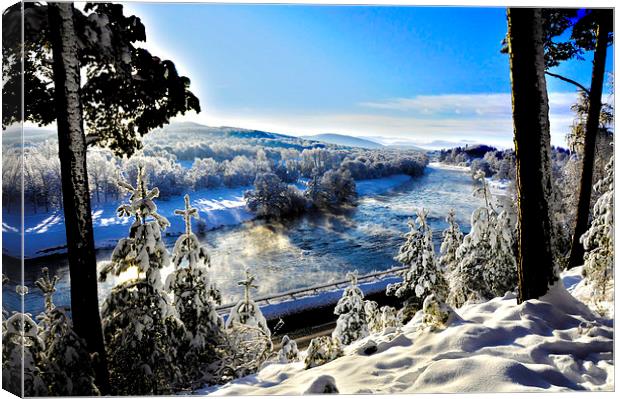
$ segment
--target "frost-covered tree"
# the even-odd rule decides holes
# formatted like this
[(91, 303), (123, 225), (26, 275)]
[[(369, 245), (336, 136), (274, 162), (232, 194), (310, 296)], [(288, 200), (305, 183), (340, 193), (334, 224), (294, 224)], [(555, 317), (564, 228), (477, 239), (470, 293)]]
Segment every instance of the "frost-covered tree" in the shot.
[(393, 328), (398, 328), (402, 326), (402, 322), (400, 317), (396, 308), (389, 306), (384, 306), (380, 308), (382, 330)]
[(273, 218), (279, 218), (289, 215), (301, 213), (305, 208), (305, 200), (302, 193), (296, 188), (283, 183), (276, 174), (270, 172), (257, 175), (254, 184), (254, 190), (245, 192), (244, 196), (248, 208), (260, 217)]
[[(38, 326), (29, 314), (14, 312), (10, 315), (6, 314), (7, 319), (3, 309), (2, 338), (2, 388), (18, 396), (45, 396), (49, 394), (43, 372), (40, 367), (44, 348), (44, 343), (39, 336)], [(16, 286), (17, 295), (27, 295), (28, 289), (24, 286)], [(7, 278), (3, 274), (3, 284), (7, 283)]]
[(454, 310), (441, 299), (436, 297), (433, 293), (432, 295), (427, 296), (423, 304), (423, 320), (424, 326), (428, 326), (433, 330), (447, 326), (455, 316)]
[(492, 210), (485, 207), (477, 208), (472, 214), (471, 219), (471, 228), (470, 233), (465, 236), (461, 245), (457, 251), (457, 257), (458, 263), (449, 278), (450, 286), (449, 302), (457, 307), (469, 300), (480, 300), (486, 298), (489, 293), (485, 278), (485, 268), (489, 261), (491, 250), (490, 236), (493, 222), (490, 219)]
[(410, 268), (405, 272), (402, 282), (387, 285), (387, 295), (392, 295), (404, 300), (404, 305), (401, 311), (403, 322), (409, 321), (422, 306), (425, 297), (432, 294), (444, 299), (447, 295), (447, 284), (436, 260), (432, 238), (432, 231), (426, 220), (429, 211), (423, 209), (418, 211), (416, 221), (408, 220), (410, 231), (404, 235), (405, 242), (400, 248), (395, 260)]
[(514, 234), (513, 225), (508, 212), (504, 210), (497, 215), (494, 219), (494, 228), (491, 229), (489, 238), (491, 247), (490, 255), (484, 269), (484, 279), (492, 296), (501, 296), (508, 291), (514, 291), (517, 285), (517, 275), (516, 260), (513, 249), (514, 241)]
[(255, 276), (250, 273), (249, 269), (245, 269), (246, 278), (237, 283), (245, 288), (243, 297), (231, 310), (226, 321), (226, 341), (224, 345), (226, 357), (222, 362), (218, 375), (231, 378), (237, 378), (255, 372), (270, 355), (272, 350), (271, 332), (268, 327), (267, 322), (258, 305), (251, 299), (251, 289), (259, 287), (254, 284)]
[[(45, 396), (49, 394), (43, 372), (39, 366), (44, 348), (44, 344), (38, 335), (38, 328), (36, 323), (29, 314), (13, 313), (3, 324), (3, 365), (2, 369), (3, 375), (3, 389), (16, 394), (22, 393), (26, 396)], [(22, 381), (24, 390), (22, 392)]]
[(244, 287), (244, 296), (231, 310), (226, 322), (226, 327), (231, 328), (237, 325), (245, 325), (256, 328), (262, 331), (265, 336), (270, 337), (271, 333), (267, 325), (266, 320), (261, 311), (259, 306), (251, 299), (251, 288), (258, 288), (258, 286), (254, 284), (256, 277), (250, 273), (249, 269), (245, 269), (246, 278), (238, 282), (239, 285)]
[(374, 301), (366, 300), (368, 301), (364, 301), (364, 310), (369, 332), (373, 333), (380, 332), (382, 329), (381, 312), (379, 308), (378, 303)]
[(614, 161), (613, 155), (606, 166), (606, 175), (596, 183), (594, 190), (602, 193), (594, 207), (592, 225), (581, 238), (585, 251), (583, 273), (588, 283), (592, 285), (593, 302), (598, 305), (601, 301), (612, 301), (613, 291), (610, 287), (610, 282), (613, 278), (614, 256)]
[(280, 363), (288, 363), (295, 362), (300, 360), (298, 348), (296, 342), (288, 337), (288, 335), (284, 335), (282, 339), (281, 344), (281, 348), (278, 353), (278, 359)]
[(319, 179), (317, 170), (315, 170), (306, 190), (305, 196), (312, 201), (312, 205), (318, 208), (336, 208), (345, 205), (354, 205), (357, 199), (357, 195), (355, 182), (348, 169), (327, 170)]
[(388, 306), (379, 307), (377, 303), (373, 301), (365, 301), (365, 312), (368, 323), (369, 331), (372, 333), (379, 333), (387, 329), (400, 327), (402, 324), (398, 315), (398, 311), (394, 307)]
[(335, 306), (334, 313), (339, 316), (337, 322), (336, 327), (332, 333), (332, 338), (338, 338), (343, 345), (347, 345), (359, 339), (366, 337), (369, 333), (364, 304), (364, 295), (357, 283), (357, 272), (352, 273), (347, 273), (347, 277), (350, 279), (350, 285), (345, 289), (341, 298)]
[(482, 184), (474, 191), (474, 195), (484, 199), (485, 205), (475, 210), (471, 217), (471, 231), (464, 238), (456, 253), (457, 266), (449, 273), (450, 291), (448, 302), (455, 306), (460, 306), (469, 300), (486, 300), (513, 290), (517, 283), (516, 261), (514, 254), (514, 222), (508, 209), (498, 213), (493, 206), (494, 199), (490, 192), (483, 173), (476, 173), (475, 177)]
[(177, 268), (166, 278), (165, 289), (173, 294), (173, 304), (187, 332), (187, 342), (183, 349), (183, 369), (196, 381), (205, 370), (206, 366), (213, 364), (220, 356), (217, 349), (223, 341), (223, 333), (224, 324), (222, 319), (216, 311), (216, 305), (221, 302), (221, 294), (209, 277), (208, 270), (210, 266), (210, 260), (206, 247), (201, 246), (191, 227), (191, 217), (198, 218), (198, 212), (196, 208), (191, 207), (189, 195), (185, 195), (185, 210), (175, 210), (175, 214), (183, 216), (185, 224), (185, 232), (177, 239), (172, 254), (172, 264)]
[(305, 368), (308, 369), (325, 364), (343, 355), (342, 345), (338, 338), (327, 336), (322, 336), (312, 339), (306, 351), (306, 355), (304, 361)]
[(56, 290), (57, 276), (51, 277), (47, 268), (43, 268), (41, 277), (34, 284), (42, 291), (45, 301), (45, 311), (37, 317), (39, 321), (39, 335), (44, 347), (39, 366), (43, 373), (43, 377), (47, 385), (49, 396), (90, 396), (99, 395), (99, 391), (95, 384), (95, 378), (90, 354), (87, 350), (85, 341), (74, 332), (72, 322), (64, 310), (55, 306), (53, 302), (53, 295)]
[(148, 190), (144, 178), (144, 170), (140, 167), (135, 188), (125, 182), (118, 183), (131, 193), (128, 204), (121, 205), (118, 209), (118, 216), (129, 216), (135, 219), (130, 229), (129, 237), (120, 240), (112, 254), (111, 262), (104, 267), (100, 277), (105, 280), (108, 274), (118, 275), (130, 269), (135, 269), (139, 276), (121, 282), (112, 288), (102, 307), (103, 326), (110, 372), (111, 387), (115, 395), (148, 395), (169, 393), (174, 385), (179, 383), (182, 378), (178, 364), (182, 361), (177, 356), (177, 351), (185, 340), (185, 332), (183, 326), (163, 289), (160, 273), (161, 269), (169, 264), (169, 256), (160, 233), (170, 224), (167, 219), (158, 214), (154, 200), (158, 195), (158, 188)]
[(439, 263), (444, 273), (450, 273), (456, 266), (456, 253), (463, 240), (463, 235), (456, 220), (455, 210), (451, 209), (446, 219), (448, 226), (442, 233), (443, 239), (440, 249), (440, 254)]

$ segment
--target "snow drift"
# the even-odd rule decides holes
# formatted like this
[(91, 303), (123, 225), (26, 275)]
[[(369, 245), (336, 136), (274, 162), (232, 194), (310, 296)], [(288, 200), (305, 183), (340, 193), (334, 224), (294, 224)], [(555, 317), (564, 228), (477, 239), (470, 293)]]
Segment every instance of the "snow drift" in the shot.
[[(408, 324), (399, 331), (387, 331), (381, 334), (374, 334), (345, 348), (345, 356), (319, 367), (305, 370), (302, 362), (266, 365), (259, 373), (232, 382), (222, 387), (210, 387), (197, 393), (220, 395), (297, 395), (309, 392), (337, 392), (345, 394), (382, 394), (432, 392), (514, 392), (584, 390), (613, 390), (613, 321), (600, 317), (567, 291), (579, 286), (579, 269), (563, 275), (563, 284), (558, 283), (542, 298), (518, 304), (513, 293), (482, 303), (465, 305), (457, 310), (458, 315), (447, 328), (433, 330), (423, 325), (421, 312)], [(361, 350), (375, 344), (376, 351)]]

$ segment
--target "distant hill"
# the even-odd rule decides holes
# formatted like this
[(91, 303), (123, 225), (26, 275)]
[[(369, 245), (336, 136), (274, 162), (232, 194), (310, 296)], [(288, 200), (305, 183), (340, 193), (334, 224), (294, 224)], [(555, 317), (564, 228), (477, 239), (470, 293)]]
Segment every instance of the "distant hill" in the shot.
[(376, 149), (383, 148), (383, 145), (374, 141), (369, 140), (357, 137), (339, 134), (327, 133), (325, 134), (320, 134), (309, 136), (301, 136), (305, 139), (324, 142), (330, 144), (353, 147), (356, 147), (368, 149)]
[[(57, 132), (48, 128), (30, 127), (23, 127), (23, 140), (27, 143), (35, 143), (44, 142), (44, 141), (57, 138)], [(2, 131), (2, 142), (6, 145), (21, 144), (22, 140), (22, 128), (18, 126), (12, 126)]]
[(241, 144), (250, 145), (259, 145), (267, 147), (281, 147), (295, 149), (302, 152), (305, 149), (330, 147), (334, 145), (315, 141), (307, 140), (303, 138), (295, 136), (258, 130), (224, 126), (214, 127), (191, 122), (174, 122), (161, 128), (154, 130), (143, 138), (143, 143), (154, 143), (165, 145), (176, 142), (189, 141), (196, 139), (212, 142), (236, 141)]

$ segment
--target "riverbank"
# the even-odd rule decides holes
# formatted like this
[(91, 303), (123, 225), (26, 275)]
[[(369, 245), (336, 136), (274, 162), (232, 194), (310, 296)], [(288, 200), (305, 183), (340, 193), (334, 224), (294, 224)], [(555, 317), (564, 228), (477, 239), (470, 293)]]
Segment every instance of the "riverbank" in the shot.
[[(194, 229), (214, 230), (226, 226), (234, 226), (255, 219), (256, 215), (245, 208), (244, 191), (254, 188), (252, 186), (198, 190), (190, 193), (192, 206), (198, 209), (200, 221), (193, 220)], [(63, 213), (60, 209), (46, 213), (28, 214), (24, 216), (24, 258), (28, 259), (66, 253), (66, 243)], [(109, 249), (114, 247), (119, 239), (126, 236), (131, 222), (130, 218), (117, 216), (116, 211), (121, 202), (110, 202), (93, 205), (92, 214), (96, 249)], [(21, 215), (2, 212), (2, 223), (3, 255), (17, 258), (21, 257), (21, 236), (19, 229)], [(360, 180), (356, 182), (358, 195), (363, 196), (386, 193), (410, 180), (411, 176), (399, 174), (377, 179)], [(179, 195), (169, 200), (157, 200), (158, 212), (169, 219), (171, 224), (164, 234), (169, 237), (176, 237), (184, 232), (184, 221), (174, 215), (174, 210), (183, 208), (183, 196)], [(299, 183), (299, 188), (303, 188), (303, 184)]]

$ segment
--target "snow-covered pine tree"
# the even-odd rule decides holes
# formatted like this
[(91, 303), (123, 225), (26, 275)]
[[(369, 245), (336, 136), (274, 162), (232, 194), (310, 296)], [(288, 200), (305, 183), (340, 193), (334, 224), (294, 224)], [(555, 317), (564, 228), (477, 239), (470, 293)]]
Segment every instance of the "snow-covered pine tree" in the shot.
[(498, 214), (494, 221), (495, 225), (491, 232), (490, 237), (491, 253), (484, 269), (484, 278), (492, 297), (498, 296), (502, 296), (509, 291), (513, 292), (518, 285), (516, 260), (513, 249), (514, 240), (513, 227), (508, 211), (504, 210)]
[(368, 301), (364, 301), (364, 310), (368, 327), (369, 332), (374, 333), (380, 332), (383, 329), (381, 317), (381, 312), (379, 308), (378, 303), (374, 301), (366, 300)]
[(113, 395), (149, 395), (169, 393), (174, 385), (180, 383), (182, 376), (178, 365), (181, 361), (177, 356), (177, 350), (185, 340), (185, 330), (163, 289), (160, 272), (169, 262), (169, 256), (161, 236), (161, 231), (169, 225), (168, 220), (158, 214), (154, 200), (158, 195), (158, 188), (148, 191), (144, 177), (144, 169), (139, 167), (136, 188), (125, 182), (118, 183), (121, 187), (131, 192), (130, 203), (122, 205), (117, 210), (119, 216), (130, 216), (135, 218), (128, 237), (120, 240), (113, 252), (111, 262), (105, 266), (100, 277), (104, 280), (109, 273), (117, 275), (134, 267), (138, 271), (138, 277), (121, 282), (112, 288), (102, 307), (103, 324)]
[(382, 330), (393, 328), (398, 328), (402, 326), (402, 322), (399, 316), (396, 308), (389, 306), (384, 306), (380, 308)]
[(401, 318), (405, 323), (409, 321), (417, 311), (421, 309), (425, 297), (432, 294), (444, 299), (447, 295), (447, 283), (436, 262), (432, 236), (432, 231), (426, 220), (428, 210), (417, 210), (417, 219), (408, 221), (411, 230), (404, 236), (406, 241), (401, 247), (395, 259), (409, 268), (404, 274), (402, 282), (389, 284), (386, 291), (387, 295), (393, 295), (404, 300), (404, 305), (401, 311)]
[(489, 259), (491, 252), (491, 247), (489, 237), (491, 233), (491, 224), (489, 210), (485, 206), (477, 209), (472, 213), (471, 220), (471, 228), (470, 233), (465, 236), (461, 245), (457, 251), (457, 256), (458, 262), (457, 266), (450, 275), (450, 291), (448, 302), (453, 305), (459, 307), (469, 300), (480, 300), (486, 298), (488, 293), (487, 285), (484, 277), (486, 273), (484, 269)]
[(337, 322), (336, 327), (332, 333), (332, 338), (338, 338), (343, 345), (348, 345), (353, 342), (369, 335), (369, 333), (364, 306), (363, 293), (357, 284), (357, 272), (346, 273), (351, 282), (349, 286), (345, 289), (341, 298), (335, 306), (334, 313), (339, 316)]
[(424, 312), (423, 323), (423, 327), (429, 327), (433, 330), (447, 326), (452, 319), (456, 317), (454, 310), (441, 299), (436, 297), (433, 293), (432, 295), (427, 296), (423, 304), (423, 314)]
[(226, 328), (232, 328), (236, 325), (243, 325), (255, 328), (263, 332), (261, 333), (270, 339), (271, 333), (267, 325), (267, 323), (258, 305), (251, 299), (251, 288), (258, 288), (258, 286), (254, 284), (256, 277), (250, 273), (249, 269), (245, 269), (246, 278), (238, 282), (239, 285), (244, 287), (244, 296), (231, 310), (226, 322)]
[(173, 294), (173, 304), (186, 329), (188, 341), (183, 349), (183, 368), (185, 373), (190, 375), (194, 381), (203, 378), (203, 375), (208, 374), (208, 366), (216, 362), (221, 356), (217, 348), (222, 344), (224, 323), (216, 311), (216, 304), (221, 303), (221, 293), (209, 278), (208, 269), (210, 265), (210, 259), (206, 247), (201, 246), (196, 235), (192, 233), (191, 217), (198, 218), (198, 212), (196, 208), (191, 207), (189, 195), (185, 195), (185, 210), (175, 210), (175, 214), (183, 216), (185, 224), (185, 232), (176, 241), (172, 254), (172, 264), (177, 268), (166, 278), (165, 289)]
[(456, 255), (457, 251), (463, 240), (463, 235), (456, 220), (455, 211), (454, 209), (450, 209), (449, 213), (446, 219), (448, 226), (443, 232), (443, 240), (440, 249), (440, 255), (439, 263), (444, 273), (450, 273), (456, 266), (457, 260)]
[(53, 295), (56, 290), (57, 276), (50, 277), (48, 268), (43, 268), (41, 277), (35, 281), (35, 285), (42, 291), (45, 301), (45, 311), (37, 317), (39, 321), (39, 335), (44, 346), (39, 367), (43, 373), (43, 377), (47, 384), (49, 396), (94, 396), (99, 395), (99, 391), (95, 384), (95, 377), (91, 362), (91, 356), (86, 347), (86, 342), (74, 332), (72, 322), (64, 310), (55, 306), (53, 302)]
[(613, 278), (614, 256), (614, 160), (612, 156), (605, 168), (605, 176), (597, 182), (594, 189), (602, 194), (596, 202), (593, 211), (593, 218), (591, 226), (580, 239), (585, 249), (583, 273), (587, 283), (592, 284), (592, 300), (602, 314), (604, 309), (600, 305), (602, 301), (613, 301), (613, 288), (610, 287), (610, 283)]
[(246, 278), (237, 284), (244, 287), (244, 296), (231, 310), (226, 322), (227, 340), (224, 346), (226, 350), (226, 358), (222, 361), (222, 365), (218, 374), (234, 378), (240, 377), (256, 371), (270, 355), (273, 347), (271, 339), (271, 333), (268, 327), (267, 322), (259, 307), (251, 298), (251, 289), (259, 287), (254, 284), (255, 276), (250, 273), (249, 269), (245, 269)]
[(508, 211), (504, 210), (498, 215), (492, 204), (493, 198), (491, 194), (483, 172), (477, 171), (473, 177), (482, 184), (474, 191), (474, 195), (484, 199), (485, 205), (475, 210), (471, 217), (471, 231), (464, 238), (456, 253), (457, 264), (450, 274), (450, 292), (447, 303), (459, 307), (469, 300), (485, 300), (502, 295), (516, 286), (516, 264), (513, 247), (513, 235), (514, 231), (513, 222)]
[(298, 347), (296, 342), (288, 337), (288, 335), (284, 335), (281, 342), (281, 348), (278, 353), (278, 359), (280, 363), (288, 363), (295, 362), (300, 360), (299, 355)]
[(338, 338), (327, 336), (321, 336), (316, 338), (312, 339), (308, 347), (304, 361), (305, 368), (308, 369), (325, 364), (343, 355), (342, 345)]
[[(39, 366), (44, 348), (44, 342), (40, 339), (36, 322), (32, 319), (30, 314), (15, 312), (3, 320), (2, 339), (2, 388), (19, 396), (48, 396), (48, 390), (43, 376), (43, 372)], [(17, 285), (16, 290), (19, 295), (25, 295), (28, 291), (27, 287)]]

